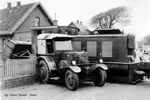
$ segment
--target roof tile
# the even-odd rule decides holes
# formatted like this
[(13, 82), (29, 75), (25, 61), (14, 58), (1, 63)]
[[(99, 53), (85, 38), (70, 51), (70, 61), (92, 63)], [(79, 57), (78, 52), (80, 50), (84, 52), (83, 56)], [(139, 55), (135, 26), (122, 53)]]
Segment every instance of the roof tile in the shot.
[(1, 20), (0, 27), (0, 31), (4, 31), (8, 30), (6, 31), (10, 30), (9, 31), (14, 27), (12, 26), (16, 26), (15, 25), (24, 15), (32, 6), (34, 3), (30, 4), (24, 5), (17, 7), (18, 6), (14, 7), (10, 8), (12, 9), (5, 8), (7, 9), (1, 9), (0, 12), (0, 22)]

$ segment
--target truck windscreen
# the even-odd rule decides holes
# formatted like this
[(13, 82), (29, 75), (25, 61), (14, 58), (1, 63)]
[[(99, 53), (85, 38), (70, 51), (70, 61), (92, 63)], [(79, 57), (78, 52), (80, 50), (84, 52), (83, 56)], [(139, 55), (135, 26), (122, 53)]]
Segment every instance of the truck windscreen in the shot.
[(55, 41), (55, 46), (56, 50), (73, 50), (72, 45), (72, 44), (71, 40), (67, 41)]

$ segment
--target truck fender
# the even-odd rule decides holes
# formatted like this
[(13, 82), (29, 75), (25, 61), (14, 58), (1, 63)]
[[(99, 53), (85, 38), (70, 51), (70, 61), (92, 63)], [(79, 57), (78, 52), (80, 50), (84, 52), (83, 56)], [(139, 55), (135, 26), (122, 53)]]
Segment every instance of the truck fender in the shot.
[(95, 70), (97, 68), (102, 68), (104, 70), (108, 70), (108, 67), (104, 64), (96, 64), (92, 66), (93, 68), (91, 69)]
[(56, 64), (52, 57), (45, 56), (41, 56), (39, 57), (38, 58), (38, 63), (40, 60), (44, 60), (47, 64), (50, 70), (57, 70)]
[(66, 66), (66, 68), (68, 68), (72, 70), (72, 71), (76, 73), (80, 73), (81, 72), (81, 68), (77, 66)]

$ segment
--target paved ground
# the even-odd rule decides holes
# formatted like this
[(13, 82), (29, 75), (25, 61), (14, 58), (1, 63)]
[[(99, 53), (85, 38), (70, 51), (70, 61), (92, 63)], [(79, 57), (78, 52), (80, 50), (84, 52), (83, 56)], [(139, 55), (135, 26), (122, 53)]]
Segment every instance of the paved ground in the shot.
[(101, 87), (96, 87), (92, 84), (94, 83), (86, 83), (80, 84), (79, 89), (78, 87), (77, 91), (72, 91), (68, 90), (62, 82), (57, 82), (59, 81), (54, 82), (51, 84), (44, 84), (46, 85), (40, 84), (36, 84), (25, 86), (23, 86), (15, 88), (3, 90), (1, 92), (2, 100), (150, 100), (150, 80), (146, 80), (136, 85), (127, 84), (113, 83), (106, 83), (105, 86)]

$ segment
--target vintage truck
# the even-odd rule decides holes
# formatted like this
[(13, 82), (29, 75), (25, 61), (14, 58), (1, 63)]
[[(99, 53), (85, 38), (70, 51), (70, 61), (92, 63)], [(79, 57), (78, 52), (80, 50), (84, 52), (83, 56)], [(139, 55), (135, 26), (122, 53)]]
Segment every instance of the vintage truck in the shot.
[(72, 90), (76, 90), (78, 88), (79, 82), (81, 82), (83, 80), (88, 80), (93, 81), (96, 86), (102, 86), (105, 84), (107, 77), (106, 70), (108, 69), (106, 65), (102, 63), (102, 59), (99, 59), (99, 62), (95, 63), (90, 63), (88, 59), (88, 53), (84, 51), (74, 51), (72, 44), (72, 41), (71, 41), (74, 37), (69, 35), (63, 34), (47, 33), (43, 33), (41, 30), (49, 29), (51, 27), (46, 28), (42, 27), (34, 27), (36, 28), (32, 28), (32, 49), (32, 54), (35, 54), (35, 56), (37, 60), (37, 71), (39, 74), (41, 82), (46, 83), (52, 78), (54, 77), (58, 77), (61, 79), (65, 80), (65, 83), (68, 89)]
[[(77, 51), (83, 51), (81, 50), (87, 51), (89, 56), (89, 60), (91, 63), (95, 63), (98, 62), (100, 57), (102, 58), (104, 62), (102, 62), (108, 66), (107, 77), (108, 75), (108, 81), (119, 82), (125, 82), (134, 84), (139, 82), (139, 81), (143, 80), (146, 75), (149, 79), (150, 73), (150, 62), (146, 61), (140, 61), (136, 54), (135, 49), (135, 36), (133, 35), (129, 35), (117, 32), (119, 33), (115, 34), (112, 34), (113, 30), (106, 30), (103, 32), (107, 32), (107, 34), (103, 34), (91, 35), (76, 35), (74, 39), (72, 40), (74, 49)], [(102, 55), (100, 56), (99, 54), (101, 53)]]

